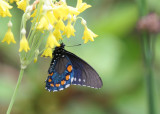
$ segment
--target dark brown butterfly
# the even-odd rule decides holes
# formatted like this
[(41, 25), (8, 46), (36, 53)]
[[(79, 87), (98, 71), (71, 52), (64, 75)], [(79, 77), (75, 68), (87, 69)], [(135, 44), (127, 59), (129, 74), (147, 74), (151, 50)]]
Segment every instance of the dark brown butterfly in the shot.
[(49, 76), (47, 77), (46, 84), (46, 89), (49, 91), (53, 91), (53, 92), (62, 90), (70, 86), (71, 85), (76, 85), (85, 86), (98, 89), (102, 87), (102, 81), (97, 72), (86, 62), (74, 54), (70, 52), (65, 50), (64, 47), (65, 46), (63, 43), (59, 46), (61, 47), (56, 47), (53, 53), (54, 58), (52, 59), (49, 70), (48, 69)]

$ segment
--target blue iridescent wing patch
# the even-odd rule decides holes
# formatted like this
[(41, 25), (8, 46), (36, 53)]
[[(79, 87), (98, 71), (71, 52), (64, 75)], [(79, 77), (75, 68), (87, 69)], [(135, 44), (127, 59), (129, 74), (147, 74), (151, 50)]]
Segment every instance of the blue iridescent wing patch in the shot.
[(98, 74), (90, 65), (80, 58), (74, 54), (65, 50), (64, 48), (64, 44), (60, 44), (62, 45), (60, 47), (56, 47), (53, 53), (54, 58), (52, 59), (48, 73), (49, 75), (46, 80), (46, 89), (49, 91), (54, 91), (52, 92), (59, 91), (60, 91), (70, 86), (71, 85), (78, 85), (85, 86), (98, 89), (102, 87), (102, 81)]
[(74, 76), (72, 64), (68, 58), (67, 57), (63, 57), (63, 58), (58, 59), (60, 60), (54, 61), (53, 64), (52, 62), (48, 71), (49, 75), (46, 81), (46, 89), (49, 91), (53, 91), (53, 92), (62, 90), (70, 86), (73, 80), (73, 74)]

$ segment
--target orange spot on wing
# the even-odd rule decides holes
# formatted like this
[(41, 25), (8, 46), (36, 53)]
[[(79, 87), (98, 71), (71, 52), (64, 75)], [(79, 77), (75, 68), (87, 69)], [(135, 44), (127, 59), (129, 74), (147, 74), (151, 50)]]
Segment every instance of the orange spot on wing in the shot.
[(60, 85), (61, 84), (56, 84), (56, 87), (59, 87)]
[(64, 79), (62, 82), (61, 80), (61, 85), (64, 85), (65, 83)]
[(69, 65), (67, 68), (68, 72), (71, 72), (72, 70), (72, 65)]
[(66, 75), (66, 80), (69, 80), (70, 79), (70, 75)]
[(51, 87), (54, 87), (54, 84), (50, 84)]
[(51, 76), (53, 75), (53, 71), (51, 74), (48, 75)]
[(48, 82), (51, 82), (53, 80), (49, 79), (48, 78)]

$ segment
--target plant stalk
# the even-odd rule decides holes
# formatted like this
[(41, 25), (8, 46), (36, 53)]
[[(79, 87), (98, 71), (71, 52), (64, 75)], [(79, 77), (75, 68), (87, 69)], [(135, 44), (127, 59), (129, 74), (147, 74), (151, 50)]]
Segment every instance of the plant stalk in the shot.
[(153, 55), (154, 53), (152, 47), (153, 49), (152, 44), (154, 42), (150, 41), (153, 40), (151, 36), (150, 38), (150, 35), (146, 33), (143, 33), (144, 50), (145, 61), (146, 73), (146, 78), (145, 76), (146, 80), (146, 84), (147, 90), (148, 97), (147, 95), (148, 99), (148, 102), (149, 114), (155, 114), (155, 103), (154, 99), (155, 101), (154, 96), (154, 88), (153, 77), (154, 79), (153, 74), (153, 59), (154, 55)]
[[(146, 77), (145, 75), (146, 84), (148, 103), (148, 114), (153, 114), (157, 113), (155, 111), (155, 106), (154, 91), (153, 74), (153, 66), (154, 50), (155, 50), (154, 45), (155, 40), (151, 37), (149, 33), (145, 32), (143, 32), (141, 38), (142, 36), (143, 47), (144, 55), (145, 69), (145, 73)], [(147, 0), (136, 0), (139, 7), (140, 15), (141, 17), (145, 16), (149, 13)]]
[(13, 94), (11, 100), (6, 114), (10, 114), (11, 111), (16, 97), (20, 84), (24, 73), (24, 69), (21, 69), (20, 71), (18, 80)]

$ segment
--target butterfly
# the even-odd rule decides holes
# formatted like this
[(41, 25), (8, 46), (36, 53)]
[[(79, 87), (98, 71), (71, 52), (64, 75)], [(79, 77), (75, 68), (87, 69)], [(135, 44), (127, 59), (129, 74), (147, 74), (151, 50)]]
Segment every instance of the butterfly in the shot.
[(62, 43), (61, 42), (60, 47), (55, 47), (55, 51), (54, 49), (53, 56), (54, 56), (51, 62), (50, 66), (48, 70), (48, 75), (49, 75), (46, 80), (46, 87), (45, 87), (49, 92), (53, 91), (54, 92), (63, 90), (71, 85), (76, 85), (85, 86), (98, 89), (102, 87), (102, 81), (97, 72), (86, 62), (74, 54), (64, 49), (65, 45)]

